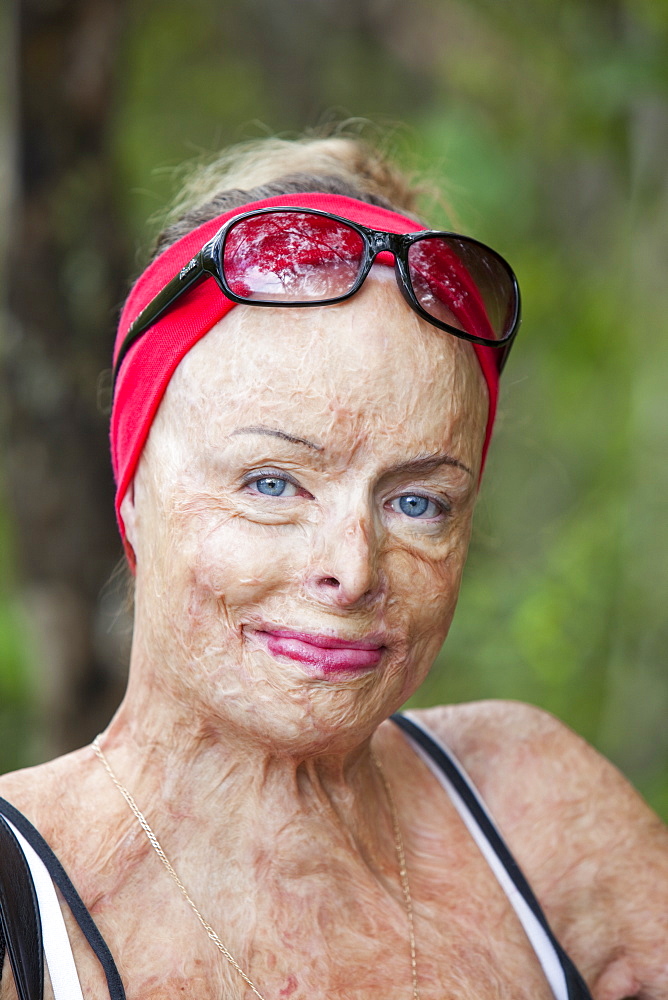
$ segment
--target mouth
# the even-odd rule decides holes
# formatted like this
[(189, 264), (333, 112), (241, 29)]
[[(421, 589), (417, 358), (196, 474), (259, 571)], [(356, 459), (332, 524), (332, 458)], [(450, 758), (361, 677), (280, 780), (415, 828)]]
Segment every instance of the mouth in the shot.
[(309, 673), (324, 675), (360, 673), (371, 670), (379, 664), (387, 647), (380, 636), (369, 636), (359, 640), (352, 640), (320, 634), (313, 634), (270, 627), (254, 629), (253, 633), (273, 656), (286, 657), (307, 666)]

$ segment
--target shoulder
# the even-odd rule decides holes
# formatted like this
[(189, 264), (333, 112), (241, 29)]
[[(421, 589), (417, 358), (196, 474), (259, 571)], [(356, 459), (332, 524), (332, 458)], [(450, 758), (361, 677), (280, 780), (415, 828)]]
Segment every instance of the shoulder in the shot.
[[(664, 825), (616, 767), (583, 739), (548, 712), (522, 703), (502, 701), (486, 701), (453, 706), (440, 706), (415, 713), (415, 718), (448, 746), (463, 765), (505, 833), (544, 865), (550, 858), (554, 864), (571, 850), (592, 852), (598, 848), (609, 849), (612, 844), (627, 845), (631, 842), (658, 843), (665, 847), (668, 834)], [(559, 850), (548, 849), (542, 838), (535, 838), (536, 829), (559, 836)]]
[(58, 843), (62, 838), (62, 833), (71, 827), (73, 815), (84, 811), (91, 785), (90, 770), (86, 762), (91, 753), (87, 747), (43, 764), (0, 775), (0, 796), (22, 813), (38, 830), (49, 843)]
[(442, 706), (414, 713), (414, 717), (454, 752), (479, 790), (509, 846), (532, 885), (555, 932), (588, 979), (599, 986), (593, 995), (668, 997), (668, 830), (616, 767), (568, 727), (543, 710), (521, 703), (487, 701), (456, 706)]
[(449, 747), (481, 790), (503, 805), (513, 793), (514, 778), (522, 774), (522, 786), (515, 789), (525, 799), (550, 802), (555, 797), (576, 799), (587, 792), (588, 787), (604, 778), (615, 786), (617, 794), (624, 796), (629, 792), (635, 795), (621, 775), (604, 757), (566, 725), (545, 710), (521, 702), (490, 700), (457, 705), (439, 706), (413, 713), (414, 717)]
[(555, 740), (586, 745), (584, 741), (554, 716), (545, 710), (523, 702), (504, 700), (487, 700), (475, 702), (449, 705), (440, 705), (410, 713), (448, 745), (458, 755), (475, 755), (483, 750), (505, 753), (514, 751), (517, 746), (528, 743), (549, 743)]

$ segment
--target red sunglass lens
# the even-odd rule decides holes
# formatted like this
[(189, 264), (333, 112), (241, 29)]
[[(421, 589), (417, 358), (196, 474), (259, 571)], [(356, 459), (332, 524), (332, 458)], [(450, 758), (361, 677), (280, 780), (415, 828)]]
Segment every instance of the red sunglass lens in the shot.
[(233, 294), (249, 300), (269, 302), (276, 301), (289, 302), (330, 301), (350, 292), (358, 278), (364, 262), (365, 241), (357, 231), (340, 221), (308, 212), (277, 211), (250, 216), (234, 224), (226, 234), (222, 262), (224, 276)]
[(455, 237), (426, 237), (411, 244), (408, 253), (409, 274), (416, 298), (424, 310), (436, 319), (472, 335), (491, 341), (503, 340), (511, 331), (516, 315), (516, 294), (513, 281), (503, 262), (479, 243)]

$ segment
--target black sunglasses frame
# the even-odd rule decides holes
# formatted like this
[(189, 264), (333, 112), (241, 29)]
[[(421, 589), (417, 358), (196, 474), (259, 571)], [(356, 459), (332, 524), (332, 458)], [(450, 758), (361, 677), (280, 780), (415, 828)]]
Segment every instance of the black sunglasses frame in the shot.
[[(370, 228), (329, 212), (310, 208), (276, 206), (242, 213), (227, 221), (218, 231), (139, 314), (131, 325), (120, 347), (113, 371), (114, 387), (122, 363), (131, 346), (187, 291), (206, 277), (213, 277), (225, 296), (235, 303), (261, 307), (300, 308), (340, 303), (350, 298), (361, 288), (378, 254), (385, 251), (392, 253), (395, 259), (395, 276), (402, 295), (412, 309), (430, 324), (461, 339), (493, 348), (498, 352), (497, 369), (501, 373), (521, 323), (521, 302), (519, 286), (513, 270), (502, 256), (480, 241), (453, 232), (425, 230), (409, 234), (396, 234)], [(228, 285), (223, 268), (225, 243), (230, 230), (246, 218), (278, 213), (319, 215), (342, 223), (362, 236), (365, 249), (360, 272), (352, 288), (344, 294), (337, 297), (302, 302), (274, 300), (263, 301), (245, 298), (234, 293)], [(508, 334), (500, 340), (493, 341), (475, 336), (435, 318), (422, 307), (413, 290), (408, 267), (408, 249), (417, 242), (434, 237), (454, 239), (481, 249), (497, 261), (509, 277), (514, 294), (514, 308)]]

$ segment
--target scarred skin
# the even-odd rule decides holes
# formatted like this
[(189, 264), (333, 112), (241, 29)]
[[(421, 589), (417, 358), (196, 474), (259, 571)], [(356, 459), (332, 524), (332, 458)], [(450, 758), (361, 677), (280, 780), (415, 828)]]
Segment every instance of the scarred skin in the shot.
[[(137, 559), (136, 617), (128, 694), (101, 741), (111, 764), (146, 815), (194, 901), (267, 1000), (373, 1000), (412, 997), (407, 929), (387, 795), (369, 754), (373, 743), (397, 802), (414, 905), (419, 985), (423, 1000), (549, 999), (550, 989), (516, 916), (440, 786), (388, 718), (422, 682), (449, 629), (468, 545), (486, 416), (486, 391), (471, 348), (421, 322), (402, 301), (388, 269), (377, 267), (358, 296), (339, 306), (302, 310), (236, 308), (189, 353), (172, 380), (121, 513)], [(560, 939), (582, 972), (596, 1000), (668, 997), (668, 838), (666, 830), (614, 768), (563, 725), (537, 709), (514, 703), (486, 702), (427, 710), (417, 715), (456, 752), (481, 791)], [(113, 951), (131, 1000), (239, 997), (252, 995), (210, 942), (90, 747), (56, 761), (0, 779), (0, 793), (26, 813), (58, 854)], [(353, 640), (371, 637), (383, 648), (378, 664), (367, 670), (335, 673), (272, 652), (263, 633), (270, 627)], [(76, 928), (71, 927), (85, 997), (107, 997), (103, 977)], [(425, 518), (409, 518), (399, 506), (399, 497), (418, 494), (434, 499)], [(266, 496), (258, 486), (261, 477), (290, 480), (283, 496)], [(16, 997), (7, 967), (0, 988), (2, 1000)], [(414, 464), (439, 454), (441, 465)]]

